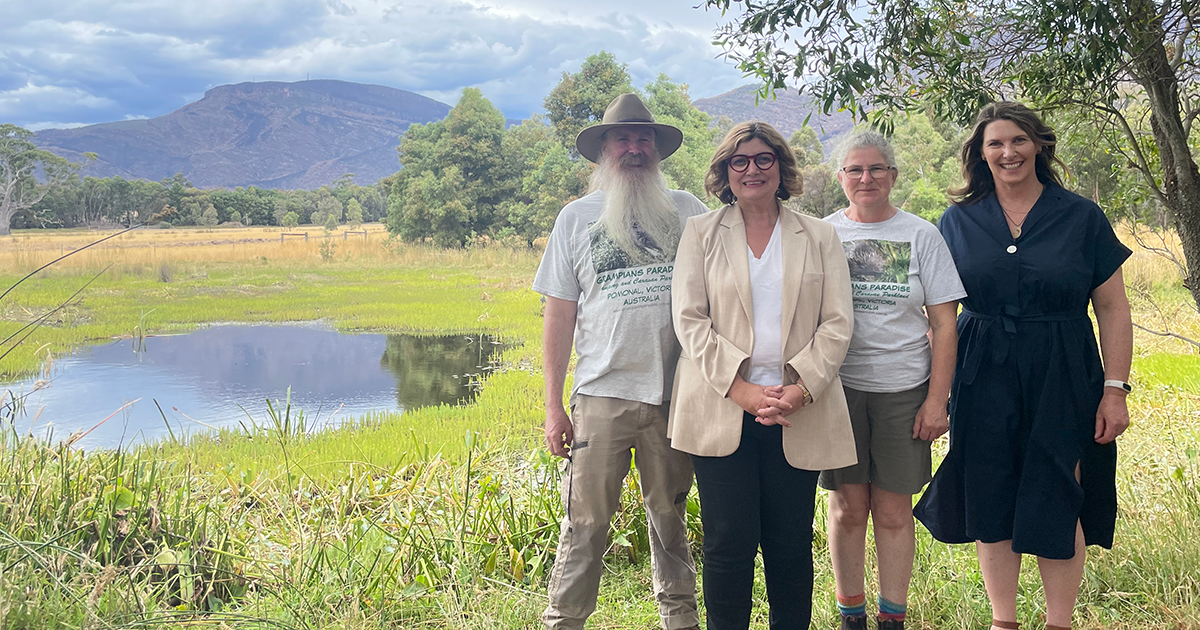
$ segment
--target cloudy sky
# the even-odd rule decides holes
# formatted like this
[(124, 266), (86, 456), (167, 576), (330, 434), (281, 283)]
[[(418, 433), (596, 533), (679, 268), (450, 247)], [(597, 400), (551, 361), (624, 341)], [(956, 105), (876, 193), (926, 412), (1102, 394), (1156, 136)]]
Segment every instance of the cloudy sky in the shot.
[(11, 122), (34, 130), (163, 115), (199, 98), (212, 86), (249, 81), (290, 81), (329, 78), (377, 84), (413, 91), (453, 105), (463, 87), (476, 86), (510, 118), (520, 119), (542, 109), (542, 100), (565, 72), (576, 72), (587, 55), (606, 49), (628, 66), (637, 87), (662, 73), (689, 85), (693, 98), (717, 95), (748, 82), (711, 44), (713, 30), (726, 20), (717, 12), (693, 7), (703, 0), (227, 0), (0, 0), (0, 123)]

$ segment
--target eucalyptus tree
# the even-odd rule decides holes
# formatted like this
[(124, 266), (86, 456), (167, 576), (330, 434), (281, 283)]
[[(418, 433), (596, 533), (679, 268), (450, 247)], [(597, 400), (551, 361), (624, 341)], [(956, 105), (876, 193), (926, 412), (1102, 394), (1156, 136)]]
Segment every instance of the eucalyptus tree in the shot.
[(646, 84), (644, 91), (646, 104), (657, 122), (675, 126), (683, 132), (683, 143), (677, 151), (662, 163), (662, 169), (671, 187), (685, 190), (704, 200), (707, 196), (704, 187), (704, 177), (709, 167), (717, 132), (708, 114), (697, 109), (692, 103), (687, 84), (676, 83), (665, 74), (660, 73), (654, 80)]
[[(0, 124), (0, 235), (8, 235), (11, 231), (11, 222), (14, 215), (33, 206), (43, 199), (49, 191), (77, 174), (78, 166), (48, 151), (39, 149), (31, 140), (33, 132), (12, 124)], [(85, 154), (90, 160), (95, 154)]]
[(388, 203), (388, 226), (390, 231), (410, 241), (431, 237), (440, 245), (465, 245), (473, 234), (484, 234), (491, 228), (497, 211), (503, 202), (510, 198), (517, 182), (505, 175), (504, 154), (502, 144), (505, 120), (500, 111), (475, 88), (465, 88), (461, 98), (444, 120), (426, 124), (412, 124), (402, 137), (398, 151), (402, 169), (392, 177)]
[(613, 99), (622, 94), (634, 91), (626, 65), (618, 62), (612, 53), (601, 51), (587, 57), (577, 73), (563, 73), (559, 83), (544, 100), (547, 115), (560, 143), (574, 155), (576, 137), (582, 129), (602, 120), (604, 112)]
[(789, 140), (789, 144), (795, 152), (798, 165), (802, 168), (817, 165), (824, 161), (824, 148), (813, 127), (806, 125), (794, 132)]

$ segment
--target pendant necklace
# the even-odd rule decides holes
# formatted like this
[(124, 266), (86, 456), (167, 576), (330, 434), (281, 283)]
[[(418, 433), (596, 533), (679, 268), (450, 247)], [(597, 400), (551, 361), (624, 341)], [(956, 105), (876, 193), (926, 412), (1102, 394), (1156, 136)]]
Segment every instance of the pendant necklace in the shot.
[(1020, 237), (1022, 232), (1022, 226), (1025, 220), (1028, 216), (1029, 211), (1026, 211), (1020, 222), (1013, 220), (1008, 211), (1002, 205), (1001, 207), (1002, 211), (1010, 227), (1009, 230), (1013, 238), (1015, 239)]

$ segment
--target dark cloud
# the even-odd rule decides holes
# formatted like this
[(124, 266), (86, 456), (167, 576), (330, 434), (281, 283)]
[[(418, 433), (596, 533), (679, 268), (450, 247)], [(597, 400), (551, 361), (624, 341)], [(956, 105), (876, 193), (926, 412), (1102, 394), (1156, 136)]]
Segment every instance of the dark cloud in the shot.
[(22, 2), (12, 9), (13, 19), (0, 23), (0, 121), (22, 124), (89, 123), (165, 114), (195, 99), (215, 85), (255, 80), (297, 81), (307, 78), (333, 78), (379, 84), (415, 91), (453, 104), (463, 87), (476, 86), (510, 118), (523, 118), (542, 108), (542, 101), (564, 72), (576, 72), (587, 56), (603, 49), (625, 62), (639, 87), (662, 72), (691, 86), (692, 97), (712, 96), (743, 83), (739, 71), (719, 59), (710, 39), (720, 17), (679, 4), (616, 0), (603, 4), (533, 0), (483, 1), (364, 0), (146, 0), (136, 3), (77, 0), (64, 2)]

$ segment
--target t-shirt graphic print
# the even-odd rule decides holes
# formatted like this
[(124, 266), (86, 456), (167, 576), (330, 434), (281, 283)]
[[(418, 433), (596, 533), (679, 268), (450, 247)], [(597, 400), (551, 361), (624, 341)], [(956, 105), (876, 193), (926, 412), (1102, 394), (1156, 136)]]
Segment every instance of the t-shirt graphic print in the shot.
[(614, 310), (624, 310), (628, 307), (660, 303), (664, 296), (669, 296), (674, 262), (667, 261), (663, 253), (651, 239), (635, 226), (635, 234), (643, 252), (650, 254), (652, 262), (635, 266), (626, 252), (615, 245), (602, 223), (594, 222), (588, 225), (588, 231), (593, 264), (596, 274), (597, 289), (603, 293)]
[(910, 242), (900, 242), (877, 239), (845, 240), (843, 246), (849, 267), (852, 281), (853, 303), (855, 311), (878, 311), (881, 306), (894, 307), (899, 299), (908, 299), (912, 291), (909, 281), (912, 248)]
[(840, 370), (843, 384), (856, 390), (881, 393), (905, 391), (921, 385), (929, 378), (931, 366), (930, 346), (926, 333), (930, 329), (923, 307), (960, 299), (965, 293), (948, 249), (936, 227), (926, 220), (898, 209), (895, 215), (883, 221), (868, 223), (851, 221), (842, 210), (825, 218), (838, 232), (849, 265), (854, 313), (854, 329), (847, 355)]

